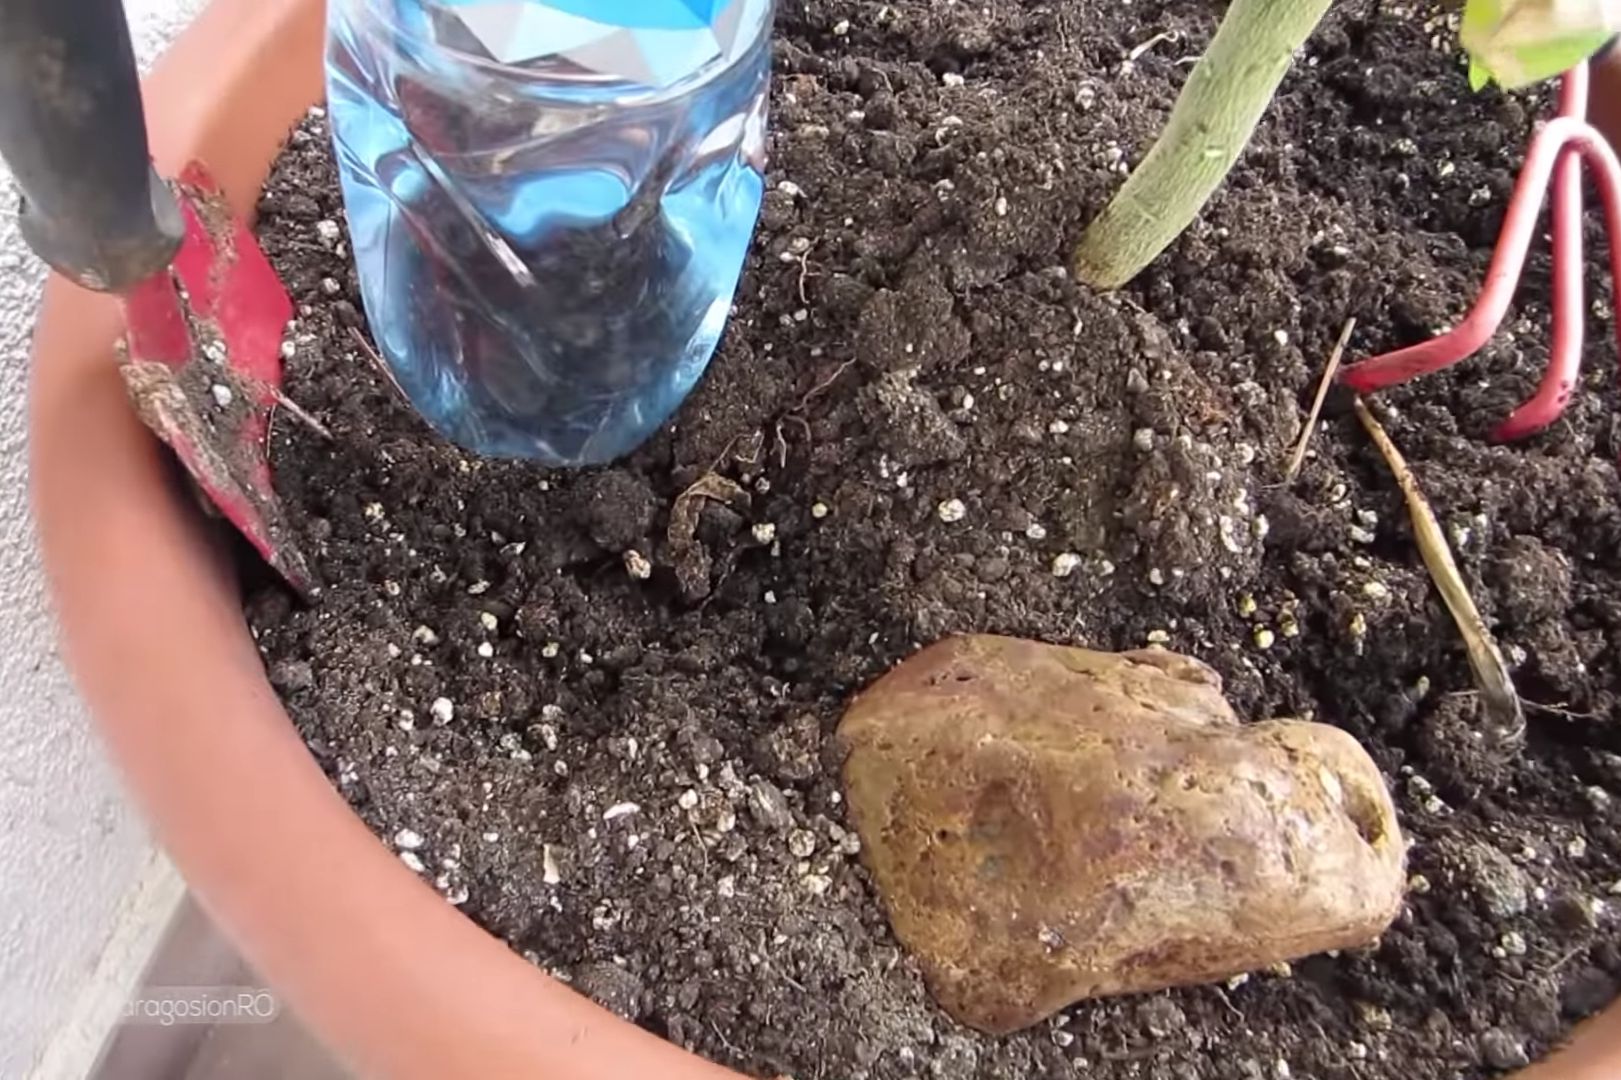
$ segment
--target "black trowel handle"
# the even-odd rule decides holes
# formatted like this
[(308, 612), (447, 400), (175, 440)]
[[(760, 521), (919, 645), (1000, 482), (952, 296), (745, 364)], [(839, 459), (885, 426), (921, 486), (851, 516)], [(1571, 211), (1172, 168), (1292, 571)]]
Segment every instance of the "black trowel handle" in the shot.
[(20, 222), (24, 237), (39, 256), (64, 275), (90, 288), (122, 291), (168, 265), (183, 235), (183, 223), (173, 195), (152, 169), (133, 49), (120, 0), (0, 0), (0, 156), (13, 172), (23, 195)]

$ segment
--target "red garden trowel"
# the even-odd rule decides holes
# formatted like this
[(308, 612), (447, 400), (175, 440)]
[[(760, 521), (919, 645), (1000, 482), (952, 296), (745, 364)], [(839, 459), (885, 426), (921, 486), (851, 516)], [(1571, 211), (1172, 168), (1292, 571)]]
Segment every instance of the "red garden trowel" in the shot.
[(120, 295), (127, 320), (120, 365), (140, 418), (171, 447), (208, 499), (294, 588), (307, 595), (315, 589), (310, 567), (295, 545), (271, 483), (267, 449), (270, 416), (282, 398), (282, 342), (293, 311), (290, 298), (249, 230), (232, 216), (221, 193), (200, 163), (189, 164), (173, 184), (157, 177), (150, 160), (136, 67), (120, 0), (0, 0), (0, 152), (23, 192), (19, 224), (28, 244), (54, 269), (84, 287)]

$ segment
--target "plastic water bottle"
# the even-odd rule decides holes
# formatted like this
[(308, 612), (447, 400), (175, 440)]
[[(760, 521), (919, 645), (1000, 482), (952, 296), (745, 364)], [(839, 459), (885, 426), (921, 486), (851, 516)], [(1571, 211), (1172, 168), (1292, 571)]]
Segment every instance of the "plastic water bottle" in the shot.
[(635, 449), (675, 411), (706, 368), (726, 322), (762, 199), (772, 0), (329, 0), (328, 107), (364, 302), (377, 345), (412, 404), (443, 434), (473, 451), (564, 465), (602, 464)]

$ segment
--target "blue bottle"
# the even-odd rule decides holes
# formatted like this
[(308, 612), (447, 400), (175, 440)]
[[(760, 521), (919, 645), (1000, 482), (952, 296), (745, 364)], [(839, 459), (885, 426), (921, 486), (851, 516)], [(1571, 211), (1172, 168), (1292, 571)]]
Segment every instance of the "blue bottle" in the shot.
[(329, 0), (328, 108), (365, 307), (378, 346), (413, 405), (443, 434), (474, 452), (573, 466), (606, 463), (635, 449), (667, 420), (703, 374), (724, 328), (760, 207), (773, 0)]

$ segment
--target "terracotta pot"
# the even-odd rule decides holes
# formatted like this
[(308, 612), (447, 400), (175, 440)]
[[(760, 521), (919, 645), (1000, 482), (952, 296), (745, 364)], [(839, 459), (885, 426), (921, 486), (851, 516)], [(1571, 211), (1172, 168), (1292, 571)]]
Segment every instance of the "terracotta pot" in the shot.
[[(599, 1009), (529, 965), (450, 906), (371, 835), (338, 796), (306, 750), (270, 687), (244, 621), (231, 568), (156, 444), (134, 417), (112, 360), (119, 315), (112, 303), (55, 279), (48, 286), (35, 340), (30, 443), (34, 506), (69, 660), (130, 788), (201, 902), (278, 992), (358, 1073), (388, 1078), (517, 1077), (586, 1080), (647, 1076), (670, 1080), (722, 1080), (735, 1074), (696, 1059)], [(238, 212), (249, 212), (280, 143), (305, 110), (321, 98), (321, 0), (216, 0), (165, 56), (145, 85), (155, 155), (165, 173), (198, 156), (214, 170)], [(1613, 1008), (1546, 1064), (1524, 1073), (1524, 1080), (1614, 1080), (1621, 1072), (1621, 1008)]]

